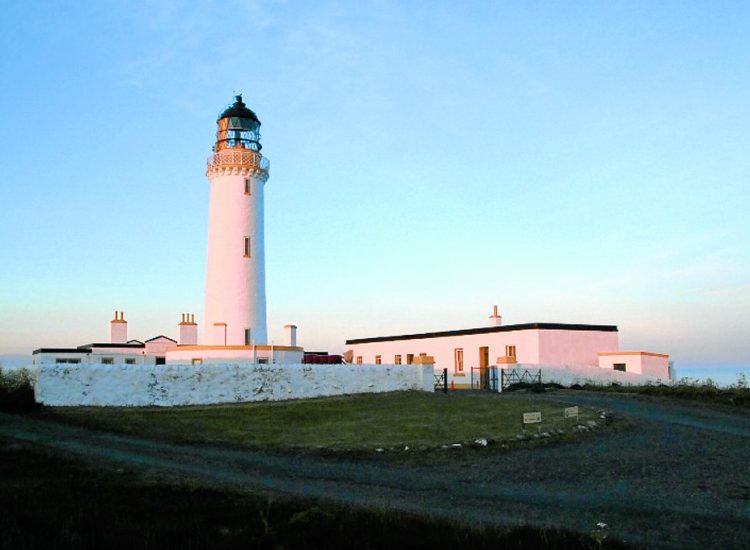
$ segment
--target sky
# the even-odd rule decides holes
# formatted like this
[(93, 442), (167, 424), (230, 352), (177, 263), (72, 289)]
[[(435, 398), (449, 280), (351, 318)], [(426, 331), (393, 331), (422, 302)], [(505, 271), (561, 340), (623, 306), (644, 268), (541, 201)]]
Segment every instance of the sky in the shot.
[(240, 93), (262, 121), (263, 152), (272, 162), (266, 189), (266, 267), (269, 339), (282, 342), (284, 323), (298, 324), (300, 344), (308, 349), (342, 351), (345, 339), (483, 326), (496, 303), (506, 323), (553, 322), (617, 324), (622, 349), (670, 353), (676, 363), (750, 363), (750, 131), (750, 4), (742, 2), (328, 2), (150, 1), (4, 2), (0, 33), (0, 355), (107, 340), (113, 310), (124, 310), (131, 338), (175, 337), (181, 312), (202, 318), (209, 189), (204, 167), (215, 137), (215, 117)]

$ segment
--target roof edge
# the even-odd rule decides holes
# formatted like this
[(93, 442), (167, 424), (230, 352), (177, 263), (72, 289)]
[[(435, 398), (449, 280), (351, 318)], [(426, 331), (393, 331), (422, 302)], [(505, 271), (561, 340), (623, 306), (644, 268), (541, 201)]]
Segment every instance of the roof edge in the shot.
[(350, 339), (346, 340), (345, 345), (349, 345), (378, 342), (420, 339), (435, 338), (501, 332), (506, 332), (526, 330), (561, 330), (584, 331), (618, 332), (617, 325), (599, 325), (577, 324), (551, 323), (538, 323), (532, 323), (464, 329), (426, 333), (421, 333), (391, 336), (362, 338), (358, 339)]

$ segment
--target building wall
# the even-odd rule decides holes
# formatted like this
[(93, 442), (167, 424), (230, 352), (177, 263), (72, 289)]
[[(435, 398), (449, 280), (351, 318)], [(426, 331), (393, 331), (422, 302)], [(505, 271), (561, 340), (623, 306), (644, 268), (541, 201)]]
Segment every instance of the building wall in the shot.
[(175, 346), (177, 342), (164, 338), (159, 338), (159, 339), (146, 342), (145, 345), (145, 355), (155, 355), (164, 356), (167, 349)]
[[(479, 348), (489, 346), (489, 365), (496, 365), (498, 357), (506, 356), (506, 346), (515, 346), (517, 362), (528, 364), (579, 364), (598, 367), (597, 353), (603, 351), (616, 351), (618, 347), (618, 332), (533, 329), (524, 330), (431, 338), (352, 344), (347, 347), (353, 351), (353, 361), (362, 356), (362, 363), (375, 363), (375, 355), (381, 355), (383, 362), (393, 362), (395, 354), (400, 354), (404, 363), (408, 354), (425, 353), (434, 357), (436, 371), (448, 368), (449, 382), (460, 388), (471, 386), (471, 367), (479, 367)], [(455, 372), (454, 351), (457, 347), (464, 350), (464, 375)]]
[(562, 330), (540, 330), (539, 358), (538, 363), (547, 364), (575, 364), (588, 365), (594, 367), (598, 366), (598, 352), (614, 352), (619, 350), (619, 341), (618, 332)]
[(173, 346), (166, 353), (166, 364), (193, 364), (199, 360), (204, 364), (220, 364), (230, 362), (256, 363), (264, 359), (269, 363), (289, 364), (302, 363), (304, 352), (302, 347), (276, 346), (258, 346), (249, 347), (241, 346), (230, 347), (214, 346)]
[[(393, 363), (395, 355), (401, 355), (403, 364), (407, 364), (407, 354), (412, 354), (416, 357), (422, 353), (435, 358), (435, 371), (440, 371), (444, 368), (448, 368), (449, 384), (453, 383), (457, 388), (470, 387), (472, 367), (478, 368), (480, 364), (479, 359), (480, 347), (489, 347), (489, 365), (495, 364), (498, 357), (506, 355), (506, 345), (515, 345), (518, 362), (539, 363), (539, 329), (528, 330), (417, 339), (390, 341), (348, 345), (347, 348), (352, 350), (354, 363), (361, 355), (363, 363), (374, 364), (376, 355), (381, 355), (383, 363)], [(464, 350), (464, 371), (463, 376), (455, 371), (454, 351), (459, 348)]]
[(115, 364), (121, 364), (125, 365), (126, 359), (132, 359), (137, 365), (146, 364), (154, 364), (155, 360), (154, 357), (145, 356), (141, 351), (134, 353), (131, 351), (125, 353), (117, 349), (94, 349), (91, 354), (80, 354), (65, 352), (47, 353), (39, 353), (32, 356), (32, 361), (34, 365), (55, 365), (58, 359), (71, 360), (80, 359), (80, 364), (89, 365), (102, 362), (102, 358), (111, 358)]
[(412, 390), (433, 392), (433, 370), (431, 365), (398, 366), (394, 365), (283, 365), (215, 364), (198, 366), (184, 365), (136, 366), (114, 365), (68, 365), (39, 367), (35, 389), (37, 401), (49, 406), (170, 406), (297, 399), (336, 395)]
[(626, 364), (626, 372), (646, 375), (666, 380), (670, 380), (669, 359), (669, 355), (649, 352), (621, 352), (619, 353), (603, 353), (599, 355), (599, 366), (603, 369), (614, 369), (614, 364)]

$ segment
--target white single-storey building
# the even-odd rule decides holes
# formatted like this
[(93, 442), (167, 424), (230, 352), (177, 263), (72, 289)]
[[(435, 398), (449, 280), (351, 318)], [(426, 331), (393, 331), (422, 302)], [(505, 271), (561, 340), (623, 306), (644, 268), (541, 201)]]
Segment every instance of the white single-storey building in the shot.
[(618, 326), (556, 323), (531, 323), (504, 325), (495, 307), (491, 320), (491, 326), (435, 332), (350, 339), (346, 341), (347, 357), (356, 364), (411, 364), (418, 356), (434, 356), (436, 373), (447, 368), (449, 385), (457, 389), (472, 388), (472, 374), (475, 382), (484, 381), (487, 368), (493, 366), (508, 368), (516, 365), (544, 367), (569, 365), (594, 369), (613, 369), (667, 380), (671, 378), (668, 355), (639, 351), (619, 351)]

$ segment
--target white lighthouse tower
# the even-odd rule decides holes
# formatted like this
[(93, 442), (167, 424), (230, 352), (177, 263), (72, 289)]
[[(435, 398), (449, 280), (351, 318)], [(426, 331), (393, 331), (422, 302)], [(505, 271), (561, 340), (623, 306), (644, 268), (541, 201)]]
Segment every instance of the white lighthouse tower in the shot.
[(210, 197), (205, 302), (204, 343), (215, 346), (236, 346), (263, 345), (267, 343), (264, 249), (264, 186), (269, 176), (269, 161), (261, 155), (260, 132), (261, 124), (255, 113), (249, 109), (238, 94), (234, 103), (219, 115), (216, 142), (207, 164), (207, 174), (210, 184)]

